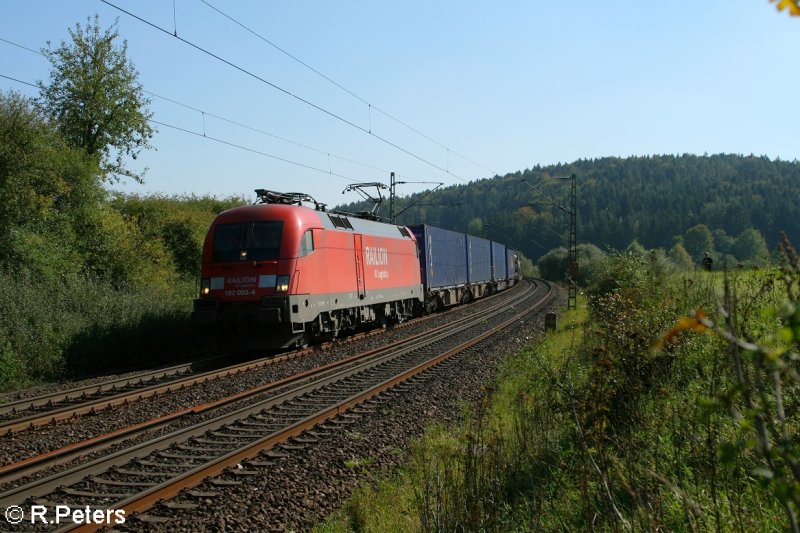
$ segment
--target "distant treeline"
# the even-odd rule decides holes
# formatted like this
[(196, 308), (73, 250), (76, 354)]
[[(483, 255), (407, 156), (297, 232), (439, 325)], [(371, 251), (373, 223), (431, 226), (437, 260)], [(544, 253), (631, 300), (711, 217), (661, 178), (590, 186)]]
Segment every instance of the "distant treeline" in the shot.
[[(551, 249), (564, 245), (568, 220), (564, 212), (531, 188), (537, 189), (569, 210), (569, 181), (556, 179), (577, 175), (577, 202), (578, 242), (593, 244), (600, 248), (626, 249), (634, 240), (646, 248), (672, 248), (693, 227), (704, 225), (712, 234), (714, 251), (720, 256), (732, 255), (734, 241), (751, 228), (762, 235), (770, 249), (774, 248), (782, 230), (795, 242), (800, 241), (800, 162), (775, 160), (764, 157), (722, 154), (698, 156), (694, 155), (585, 159), (566, 164), (539, 166), (524, 171), (437, 190), (398, 217), (398, 223), (425, 223), (484, 236), (505, 242), (535, 260)], [(419, 195), (399, 199), (399, 210), (420, 199)], [(341, 206), (343, 210), (364, 211), (364, 203)], [(388, 217), (388, 205), (383, 205), (380, 214)]]

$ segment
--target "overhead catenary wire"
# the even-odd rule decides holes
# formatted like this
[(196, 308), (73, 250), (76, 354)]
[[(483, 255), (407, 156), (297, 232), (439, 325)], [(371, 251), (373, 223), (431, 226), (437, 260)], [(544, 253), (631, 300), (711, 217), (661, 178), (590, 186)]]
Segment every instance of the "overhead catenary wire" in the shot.
[[(177, 100), (148, 90), (142, 90), (146, 94), (199, 113), (203, 116), (203, 130), (206, 132), (205, 115), (224, 122), (303, 148), (327, 156), (329, 170), (324, 172), (335, 176), (330, 163), (331, 158), (357, 165), (386, 174), (391, 171), (353, 159), (283, 137), (256, 127), (239, 122)], [(0, 41), (46, 58), (46, 54), (40, 51), (0, 37)], [(1, 77), (39, 89), (38, 85), (5, 75), (0, 75)], [(398, 177), (408, 178), (408, 175), (397, 173)], [(166, 126), (183, 131), (179, 126)], [(354, 179), (344, 176), (339, 176), (348, 179)], [(230, 145), (227, 141), (220, 141)], [(282, 158), (275, 156), (276, 160)], [(313, 170), (319, 170), (312, 166)]]
[(38, 86), (36, 84), (28, 82), (9, 76), (0, 73), (0, 77), (7, 79), (26, 85), (33, 87), (38, 89)]
[[(209, 135), (204, 132), (200, 133), (178, 126), (153, 119), (149, 119), (148, 122), (165, 127), (210, 140), (215, 142), (246, 151), (303, 168), (355, 182), (359, 182), (360, 180), (337, 172), (333, 172), (331, 168), (324, 169), (272, 154)], [(0, 77), (33, 87), (38, 88), (36, 84), (28, 82), (0, 73)]]
[(371, 132), (363, 127), (343, 117), (264, 78), (243, 67), (236, 64), (208, 50), (193, 42), (171, 33), (166, 29), (133, 13), (122, 8), (107, 0), (99, 0), (103, 3), (182, 42), (187, 45), (273, 88), (341, 122), (367, 134), (404, 153), (465, 183), (469, 182), (460, 176), (449, 171), (445, 168), (432, 162), (413, 152), (381, 136)]
[[(369, 119), (370, 121), (369, 133), (372, 133), (371, 122), (371, 114), (373, 109), (388, 118), (429, 141), (459, 157), (493, 174), (498, 174), (493, 170), (454, 150), (378, 107), (356, 93), (337, 82), (302, 60), (257, 32), (251, 28), (215, 6), (206, 0), (199, 0), (204, 4), (243, 29), (303, 66), (361, 102), (368, 106)], [(449, 173), (449, 168), (445, 171)]]
[(389, 171), (372, 165), (349, 158), (284, 137), (278, 135), (253, 126), (242, 123), (184, 103), (158, 94), (151, 91), (144, 90), (147, 94), (185, 108), (233, 125), (267, 136), (271, 137), (284, 142), (340, 160), (365, 167), (370, 169), (388, 174)]
[(0, 38), (0, 41), (4, 42), (11, 45), (28, 51), (37, 54), (44, 56), (43, 52), (38, 51), (15, 42), (13, 42), (3, 38)]
[[(184, 128), (152, 119), (148, 119), (150, 123), (166, 127), (195, 136), (200, 137), (225, 145), (246, 151), (269, 158), (294, 165), (306, 169), (344, 179), (357, 183), (364, 180), (355, 178), (333, 171), (328, 159), (329, 168), (327, 169), (316, 167), (255, 149), (202, 133), (197, 132)], [(434, 183), (432, 182), (415, 182), (418, 183)], [(330, 157), (332, 155), (326, 154)]]
[(355, 182), (359, 182), (360, 180), (335, 172), (329, 169), (328, 170), (316, 167), (278, 156), (252, 148), (211, 136), (204, 133), (200, 133), (184, 128), (152, 119), (148, 121), (157, 125), (166, 127), (189, 134), (253, 153), (276, 160), (298, 166), (303, 168)]
[[(264, 130), (208, 111), (162, 95), (148, 90), (143, 90), (143, 92), (149, 95), (199, 113), (203, 115), (204, 129), (205, 127), (205, 115), (227, 123), (306, 149), (312, 151), (316, 152), (331, 158), (361, 166), (370, 169), (387, 174), (391, 171), (379, 167), (308, 145)], [(43, 53), (15, 42), (0, 38), (1, 41), (44, 57), (47, 57)], [(3, 77), (29, 85), (33, 87), (37, 87), (37, 85), (26, 82), (5, 76)]]

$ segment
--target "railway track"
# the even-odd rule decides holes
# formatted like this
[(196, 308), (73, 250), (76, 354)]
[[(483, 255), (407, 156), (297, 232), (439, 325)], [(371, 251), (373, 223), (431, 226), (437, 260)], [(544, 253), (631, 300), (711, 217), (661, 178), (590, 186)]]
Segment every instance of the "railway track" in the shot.
[[(86, 415), (95, 414), (103, 410), (144, 400), (212, 381), (229, 378), (236, 375), (313, 353), (314, 347), (261, 358), (204, 372), (194, 371), (197, 364), (210, 364), (210, 360), (177, 365), (94, 384), (90, 384), (0, 404), (0, 435), (14, 433)], [(379, 334), (379, 329), (349, 337), (347, 341), (356, 340), (365, 336)], [(395, 326), (404, 327), (423, 321), (428, 317), (423, 317)], [(329, 347), (332, 343), (322, 344), (321, 349)], [(501, 293), (486, 300), (500, 298)]]
[(444, 361), (512, 323), (549, 299), (551, 294), (536, 296), (538, 304), (522, 302), (538, 293), (530, 286), (515, 301), (496, 306), (490, 313), (457, 321), (449, 328), (417, 335), (412, 338), (293, 377), (259, 391), (251, 391), (254, 397), (270, 388), (274, 393), (254, 403), (189, 427), (9, 491), (0, 496), (0, 506), (18, 505), (24, 501), (48, 505), (58, 502), (75, 507), (122, 509), (128, 514), (146, 509), (158, 500), (172, 498), (182, 490), (196, 485), (207, 477), (216, 475), (233, 465), (240, 465), (234, 472), (234, 476), (245, 476), (269, 461), (252, 460), (241, 468), (242, 461), (253, 458), (260, 452), (294, 439), (301, 445), (306, 441), (324, 438), (327, 425), (347, 425), (353, 408)]
[(53, 411), (54, 407), (63, 404), (84, 402), (87, 397), (99, 397), (116, 394), (119, 390), (141, 388), (165, 380), (171, 379), (192, 372), (192, 364), (182, 364), (149, 372), (139, 373), (133, 376), (114, 379), (100, 383), (84, 386), (74, 387), (67, 390), (52, 392), (33, 397), (21, 399), (0, 404), (0, 429), (8, 422), (21, 419), (23, 414), (30, 413)]
[[(4, 484), (32, 475), (51, 466), (67, 462), (75, 458), (88, 455), (160, 428), (168, 426), (179, 419), (198, 415), (244, 401), (256, 395), (267, 393), (280, 387), (314, 374), (348, 364), (376, 353), (377, 350), (370, 350), (310, 370), (293, 374), (285, 378), (271, 381), (216, 400), (196, 403), (175, 411), (167, 412), (141, 422), (50, 450), (44, 453), (0, 466), (0, 483)], [(293, 359), (302, 355), (306, 352), (301, 351), (274, 358), (267, 358), (227, 368), (214, 372), (202, 374), (169, 386), (159, 385), (152, 388), (156, 390), (177, 390), (198, 382), (205, 382), (223, 377), (234, 377), (245, 371)], [(489, 313), (508, 305), (506, 298), (489, 300), (490, 306), (483, 311)], [(402, 340), (389, 344), (383, 348), (408, 344), (425, 335), (425, 331), (411, 336), (405, 336)], [(468, 320), (474, 319), (474, 315), (469, 315), (450, 321), (450, 326), (454, 327)], [(80, 410), (88, 412), (87, 405), (83, 405)], [(43, 415), (43, 420), (51, 415)]]
[(124, 378), (97, 385), (90, 385), (6, 404), (0, 412), (0, 417), (6, 414), (6, 420), (0, 419), (0, 434), (15, 433), (36, 427), (95, 413), (107, 409), (151, 398), (211, 381), (231, 377), (244, 372), (301, 356), (304, 352), (291, 352), (287, 354), (264, 358), (215, 370), (198, 373), (193, 372), (191, 364), (182, 365), (129, 378)]

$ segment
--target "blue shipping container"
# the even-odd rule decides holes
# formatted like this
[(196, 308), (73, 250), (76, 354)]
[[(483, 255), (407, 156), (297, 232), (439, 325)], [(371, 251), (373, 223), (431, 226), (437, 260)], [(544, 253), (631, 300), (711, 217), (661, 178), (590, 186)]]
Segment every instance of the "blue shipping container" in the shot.
[(493, 241), (492, 242), (492, 255), (493, 277), (495, 281), (506, 279), (506, 248), (503, 244)]
[(491, 281), (491, 241), (483, 238), (467, 235), (467, 246), (468, 280), (469, 283), (479, 283)]
[(467, 283), (467, 257), (466, 238), (465, 234), (425, 225), (407, 226), (415, 235), (420, 253), (420, 258), (424, 261), (422, 271), (423, 284), (426, 289), (435, 289), (463, 285)]

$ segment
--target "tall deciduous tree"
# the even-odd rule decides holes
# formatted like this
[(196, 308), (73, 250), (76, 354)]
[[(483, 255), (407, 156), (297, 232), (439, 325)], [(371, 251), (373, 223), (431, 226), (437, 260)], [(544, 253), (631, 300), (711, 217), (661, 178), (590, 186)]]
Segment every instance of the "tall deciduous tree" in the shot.
[(684, 239), (684, 246), (687, 251), (695, 262), (699, 262), (703, 257), (705, 252), (711, 253), (713, 249), (713, 237), (707, 226), (703, 224), (697, 224), (687, 230)]
[(39, 104), (46, 114), (55, 121), (60, 132), (72, 146), (81, 148), (97, 159), (103, 171), (103, 178), (112, 182), (126, 176), (141, 182), (144, 174), (127, 169), (124, 164), (126, 157), (136, 158), (142, 149), (150, 148), (149, 142), (154, 132), (148, 121), (152, 116), (147, 107), (150, 101), (145, 96), (133, 64), (126, 58), (127, 40), (118, 45), (116, 23), (104, 31), (100, 27), (99, 18), (96, 14), (93, 20), (88, 18), (84, 28), (79, 24), (69, 31), (71, 42), (62, 41), (56, 49), (47, 48), (42, 50), (52, 64), (49, 83), (38, 82), (41, 93)]
[(691, 270), (694, 265), (692, 259), (682, 244), (678, 243), (669, 250), (669, 258), (680, 270)]
[(733, 252), (737, 259), (755, 264), (759, 264), (768, 258), (769, 252), (766, 242), (761, 233), (756, 229), (750, 228), (738, 236), (733, 247)]

